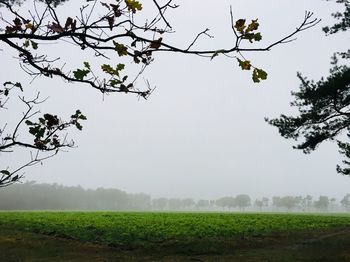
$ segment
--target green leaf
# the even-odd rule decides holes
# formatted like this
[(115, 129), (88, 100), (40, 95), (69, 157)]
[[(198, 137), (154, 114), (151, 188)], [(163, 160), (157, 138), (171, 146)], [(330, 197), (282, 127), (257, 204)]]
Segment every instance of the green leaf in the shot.
[(123, 64), (119, 63), (117, 66), (117, 70), (120, 71), (124, 69), (125, 68), (125, 64)]
[(109, 84), (113, 87), (114, 87), (122, 83), (123, 82), (117, 79), (114, 79), (110, 81)]
[(43, 118), (39, 118), (40, 125), (41, 124), (45, 125), (43, 124), (45, 124), (45, 119)]
[(130, 11), (131, 9), (133, 13), (136, 13), (137, 9), (138, 11), (142, 10), (142, 4), (139, 2), (135, 0), (125, 0), (126, 5)]
[(25, 124), (30, 125), (30, 126), (35, 125), (34, 123), (29, 120), (27, 120), (26, 119)]
[(90, 64), (87, 62), (82, 63), (85, 65), (83, 66), (89, 70), (91, 70)]
[(72, 117), (71, 118), (75, 120), (79, 119), (84, 120), (88, 119), (87, 118), (86, 116), (82, 114), (80, 110), (76, 110), (75, 114), (70, 116)]
[(73, 70), (74, 77), (78, 80), (83, 80), (84, 78), (85, 77), (86, 77), (89, 72), (90, 74), (90, 71), (88, 70), (84, 70), (78, 69), (74, 71)]
[(31, 44), (33, 49), (35, 50), (38, 49), (38, 44), (35, 42), (31, 40)]
[(28, 48), (29, 46), (29, 41), (27, 38), (23, 44), (23, 47)]
[(253, 41), (259, 41), (263, 38), (262, 37), (261, 33), (255, 33), (257, 34), (252, 33), (248, 33), (244, 35), (243, 35), (242, 39), (246, 39), (249, 40), (250, 43), (253, 43)]
[(254, 35), (254, 40), (257, 41), (261, 41), (262, 40), (262, 36), (260, 32), (255, 34)]
[(253, 71), (253, 73), (252, 78), (254, 83), (258, 83), (262, 80), (266, 80), (267, 78), (268, 73), (261, 69), (255, 68)]

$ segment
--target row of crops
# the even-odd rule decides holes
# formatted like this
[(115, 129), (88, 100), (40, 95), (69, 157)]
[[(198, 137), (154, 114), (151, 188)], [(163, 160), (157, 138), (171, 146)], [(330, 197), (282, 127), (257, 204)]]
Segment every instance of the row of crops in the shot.
[(180, 241), (185, 242), (198, 240), (221, 239), (221, 240), (286, 232), (294, 232), (318, 229), (319, 230), (350, 226), (350, 216), (344, 215), (331, 216), (326, 215), (270, 214), (243, 214), (221, 213), (169, 213), (105, 212), (0, 212), (0, 227), (71, 238), (83, 241), (97, 242), (122, 247), (145, 247), (169, 241)]

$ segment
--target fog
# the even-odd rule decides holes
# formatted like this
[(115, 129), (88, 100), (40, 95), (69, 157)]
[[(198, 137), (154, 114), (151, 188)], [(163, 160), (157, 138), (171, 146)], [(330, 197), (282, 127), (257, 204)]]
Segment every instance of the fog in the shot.
[[(334, 22), (330, 14), (343, 6), (330, 2), (317, 0), (251, 1), (196, 1), (176, 0), (180, 7), (168, 13), (169, 20), (176, 32), (164, 39), (174, 44), (184, 47), (188, 46), (199, 32), (209, 27), (214, 39), (201, 38), (195, 47), (199, 49), (216, 49), (227, 48), (235, 44), (231, 29), (229, 9), (231, 4), (235, 18), (259, 19), (263, 38), (262, 45), (278, 40), (292, 31), (302, 22), (305, 10), (313, 11), (315, 16), (322, 19), (321, 24), (298, 35), (296, 41), (273, 48), (270, 52), (244, 54), (254, 63), (268, 72), (268, 79), (259, 84), (252, 83), (250, 73), (241, 71), (236, 60), (221, 56), (211, 60), (199, 57), (176, 54), (160, 54), (137, 82), (141, 89), (147, 79), (156, 89), (147, 101), (123, 94), (104, 96), (88, 87), (77, 84), (68, 84), (58, 79), (38, 78), (34, 80), (22, 72), (14, 55), (6, 46), (0, 46), (2, 65), (0, 75), (2, 80), (22, 81), (28, 92), (33, 94), (39, 89), (42, 97), (49, 96), (49, 100), (42, 107), (42, 112), (49, 112), (68, 117), (79, 108), (88, 118), (82, 132), (74, 131), (68, 134), (79, 146), (26, 170), (24, 181), (34, 180), (40, 183), (54, 183), (95, 189), (99, 187), (116, 188), (129, 193), (145, 193), (153, 197), (190, 197), (196, 199), (216, 199), (221, 197), (248, 193), (252, 198), (291, 195), (325, 195), (339, 199), (349, 192), (350, 179), (336, 173), (335, 166), (342, 161), (335, 144), (325, 143), (309, 156), (292, 149), (293, 141), (287, 141), (280, 137), (276, 129), (266, 123), (263, 117), (277, 117), (280, 113), (291, 114), (295, 112), (289, 105), (292, 98), (290, 92), (298, 88), (297, 70), (314, 80), (327, 75), (330, 67), (330, 57), (336, 51), (342, 51), (348, 49), (349, 35), (344, 33), (326, 37), (320, 28)], [(68, 45), (57, 44), (46, 48), (53, 50), (53, 55), (68, 58), (73, 68), (78, 67), (86, 60), (95, 61), (91, 54), (78, 54)], [(30, 157), (28, 151), (13, 154), (1, 153), (0, 158), (1, 164), (15, 167)], [(6, 117), (10, 123), (24, 109), (14, 97), (7, 106), (15, 108), (18, 112), (8, 111)], [(79, 1), (71, 1), (58, 9), (67, 14), (79, 7)], [(149, 2), (145, 0), (143, 12), (147, 15)]]

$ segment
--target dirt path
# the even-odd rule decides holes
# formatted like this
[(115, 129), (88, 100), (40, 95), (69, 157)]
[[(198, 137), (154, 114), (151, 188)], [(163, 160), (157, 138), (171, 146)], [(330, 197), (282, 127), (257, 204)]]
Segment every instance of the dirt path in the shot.
[(147, 254), (140, 251), (123, 251), (113, 248), (87, 243), (26, 232), (22, 232), (0, 229), (0, 262), (15, 261), (75, 261), (170, 261), (241, 261), (338, 261), (350, 261), (350, 229), (337, 230), (332, 232), (314, 232), (313, 234), (301, 236), (287, 235), (271, 236), (265, 239), (269, 243), (276, 243), (258, 248), (254, 245), (247, 245), (242, 249), (233, 250), (228, 254), (181, 256), (183, 255), (167, 255), (166, 251), (161, 254)]

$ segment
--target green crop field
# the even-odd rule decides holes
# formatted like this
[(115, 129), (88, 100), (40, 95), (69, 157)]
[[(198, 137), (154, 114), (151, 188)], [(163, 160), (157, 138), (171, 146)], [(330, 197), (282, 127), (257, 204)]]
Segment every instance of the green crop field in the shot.
[(100, 212), (0, 212), (0, 232), (25, 232), (49, 236), (58, 239), (67, 239), (87, 243), (93, 243), (124, 251), (137, 250), (146, 253), (155, 252), (187, 255), (204, 254), (229, 254), (238, 249), (262, 248), (288, 241), (289, 245), (306, 237), (311, 238), (326, 233), (345, 230), (350, 226), (350, 215), (278, 214), (252, 214), (222, 213), (176, 213)]

